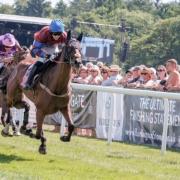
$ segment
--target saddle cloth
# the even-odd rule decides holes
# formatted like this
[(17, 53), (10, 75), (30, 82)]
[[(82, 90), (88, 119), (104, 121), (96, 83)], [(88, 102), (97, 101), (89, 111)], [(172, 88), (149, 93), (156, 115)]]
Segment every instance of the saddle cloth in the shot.
[(30, 73), (32, 68), (34, 64), (32, 64), (29, 66), (28, 67), (22, 79), (21, 86), (24, 88)]

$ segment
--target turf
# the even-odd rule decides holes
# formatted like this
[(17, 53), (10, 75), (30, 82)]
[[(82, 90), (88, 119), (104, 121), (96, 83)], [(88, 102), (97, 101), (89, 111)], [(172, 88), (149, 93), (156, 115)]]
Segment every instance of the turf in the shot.
[(151, 179), (173, 180), (180, 179), (180, 153), (168, 151), (164, 156), (160, 155), (160, 151), (161, 150), (144, 146), (133, 145), (116, 142), (114, 142), (109, 146), (105, 141), (73, 136), (72, 141), (69, 143), (60, 142), (58, 134), (48, 132), (44, 132), (47, 138), (48, 155), (41, 155), (38, 153), (38, 149), (40, 142), (25, 136), (15, 137), (4, 137), (0, 136), (0, 180), (57, 180), (70, 179), (74, 180), (85, 179), (97, 180), (101, 179), (114, 180), (146, 180)]

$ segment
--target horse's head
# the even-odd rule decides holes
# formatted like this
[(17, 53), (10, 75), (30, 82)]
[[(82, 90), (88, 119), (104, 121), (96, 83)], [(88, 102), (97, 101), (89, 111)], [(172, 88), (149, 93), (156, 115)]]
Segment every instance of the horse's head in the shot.
[(67, 36), (67, 40), (66, 44), (64, 48), (64, 61), (76, 67), (80, 67), (78, 66), (82, 63), (81, 56), (81, 48), (80, 44), (82, 39), (83, 34), (81, 33), (77, 39), (71, 37), (71, 31), (68, 31)]

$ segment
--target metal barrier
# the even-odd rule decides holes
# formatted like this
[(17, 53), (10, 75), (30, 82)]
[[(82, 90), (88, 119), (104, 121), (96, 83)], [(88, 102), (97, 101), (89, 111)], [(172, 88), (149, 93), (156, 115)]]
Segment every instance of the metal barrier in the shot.
[[(165, 92), (155, 91), (136, 89), (130, 89), (118, 87), (114, 87), (110, 86), (111, 87), (100, 86), (90, 85), (78, 84), (72, 83), (71, 86), (75, 89), (85, 90), (94, 91), (114, 93), (124, 94), (126, 95), (145, 96), (160, 98), (162, 98), (164, 101), (165, 110), (164, 111), (164, 115), (163, 130), (162, 137), (161, 154), (164, 154), (166, 150), (167, 138), (168, 125), (169, 105), (168, 99), (173, 99), (180, 100), (180, 95), (179, 93)], [(21, 123), (23, 117), (22, 115), (23, 113), (21, 109), (18, 113), (13, 107), (12, 111), (16, 114), (13, 115), (15, 115), (13, 120), (17, 119), (21, 119)], [(112, 141), (112, 121), (110, 121), (108, 131), (108, 143), (109, 145)], [(65, 123), (66, 125), (64, 117), (63, 119), (62, 117), (61, 131), (61, 135), (64, 135)], [(112, 111), (108, 113), (111, 118), (113, 115), (113, 111)]]
[[(112, 93), (116, 93), (128, 95), (143, 96), (147, 96), (151, 97), (162, 98), (164, 101), (165, 108), (164, 113), (164, 121), (163, 126), (162, 141), (161, 150), (161, 154), (164, 154), (166, 150), (167, 138), (168, 123), (169, 107), (168, 99), (173, 99), (180, 100), (180, 94), (178, 93), (166, 92), (154, 91), (148, 90), (134, 89), (130, 89), (118, 87), (116, 87), (108, 86), (110, 87), (104, 86), (86, 85), (82, 84), (78, 84), (72, 83), (71, 86), (75, 89), (87, 90), (94, 91), (107, 92)], [(112, 121), (110, 121), (108, 132), (108, 143), (111, 143), (112, 141)], [(112, 113), (111, 111), (110, 113)], [(65, 124), (64, 122), (63, 124)], [(62, 128), (63, 130), (63, 127)]]

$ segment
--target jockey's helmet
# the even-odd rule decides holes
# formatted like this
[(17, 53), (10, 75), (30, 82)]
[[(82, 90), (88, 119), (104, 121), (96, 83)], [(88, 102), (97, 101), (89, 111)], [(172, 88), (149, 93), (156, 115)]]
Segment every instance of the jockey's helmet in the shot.
[(54, 33), (57, 32), (64, 32), (64, 25), (62, 21), (60, 20), (52, 20), (50, 26), (50, 32)]
[(11, 33), (7, 33), (3, 35), (2, 39), (2, 43), (4, 46), (11, 47), (15, 46), (16, 42), (16, 40), (14, 36), (15, 35), (9, 34)]

